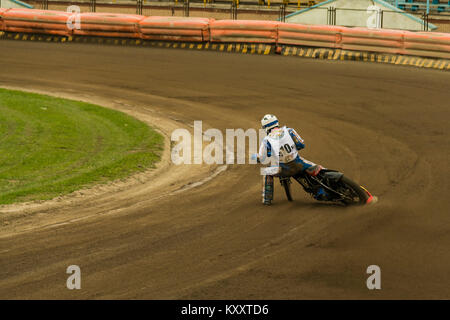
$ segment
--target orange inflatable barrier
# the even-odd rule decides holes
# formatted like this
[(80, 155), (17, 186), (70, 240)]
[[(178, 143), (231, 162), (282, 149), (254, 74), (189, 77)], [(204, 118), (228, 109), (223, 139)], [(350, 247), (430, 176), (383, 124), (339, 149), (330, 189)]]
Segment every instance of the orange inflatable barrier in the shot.
[(337, 42), (337, 47), (348, 50), (366, 51), (375, 52), (380, 52), (396, 54), (404, 54), (403, 43), (405, 31), (393, 30), (368, 29), (364, 28), (347, 28), (343, 27), (341, 31), (341, 38), (339, 42)]
[(139, 22), (145, 17), (138, 15), (99, 13), (82, 13), (78, 15), (80, 25), (80, 29), (76, 28), (72, 31), (74, 35), (94, 36), (115, 37), (142, 38), (139, 30)]
[(67, 26), (67, 22), (72, 14), (59, 11), (44, 10), (24, 9), (10, 9), (2, 14), (3, 17), (4, 31), (13, 32), (36, 33), (42, 34), (61, 35), (66, 36), (71, 35), (71, 31)]
[(340, 42), (342, 27), (334, 26), (308, 25), (284, 23), (280, 23), (278, 27), (278, 43), (281, 44), (296, 45), (317, 47), (336, 48)]
[(450, 59), (450, 34), (446, 33), (409, 32), (405, 33), (404, 42), (405, 53), (409, 55), (425, 56), (432, 57)]
[(7, 10), (8, 10), (10, 9), (0, 8), (0, 31), (4, 31), (3, 15)]
[(444, 33), (421, 32), (381, 29), (353, 28), (337, 26), (291, 24), (272, 21), (246, 20), (217, 20), (206, 18), (165, 17), (146, 17), (138, 15), (99, 13), (86, 13), (78, 14), (59, 11), (27, 9), (0, 9), (0, 31), (70, 36), (75, 35), (136, 38), (152, 40), (201, 42), (244, 43), (260, 43), (314, 47), (333, 48), (369, 52), (377, 52), (439, 58), (450, 59), (450, 34)]
[(280, 22), (270, 21), (246, 20), (218, 20), (210, 23), (210, 40), (213, 42), (236, 42), (259, 43), (275, 43), (277, 40), (277, 29)]
[(152, 16), (141, 20), (139, 24), (143, 40), (144, 39), (153, 40), (176, 41), (187, 41), (198, 42), (209, 41), (209, 23), (214, 19), (204, 18), (190, 18), (176, 17)]

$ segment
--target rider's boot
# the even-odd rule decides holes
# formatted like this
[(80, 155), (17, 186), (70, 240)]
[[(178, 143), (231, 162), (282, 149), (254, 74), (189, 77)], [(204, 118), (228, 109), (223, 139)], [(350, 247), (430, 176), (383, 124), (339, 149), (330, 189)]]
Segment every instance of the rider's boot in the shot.
[(273, 198), (274, 183), (273, 176), (269, 175), (264, 175), (263, 178), (263, 184), (262, 201), (264, 205), (271, 205)]

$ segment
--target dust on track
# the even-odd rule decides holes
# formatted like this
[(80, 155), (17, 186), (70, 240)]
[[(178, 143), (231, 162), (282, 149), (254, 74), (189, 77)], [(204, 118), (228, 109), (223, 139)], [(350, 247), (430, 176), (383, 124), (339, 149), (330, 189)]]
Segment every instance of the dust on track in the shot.
[[(305, 157), (328, 167), (341, 170), (381, 198), (377, 206), (345, 209), (314, 202), (297, 187), (294, 191), (295, 202), (288, 203), (277, 185), (275, 192), (275, 205), (269, 209), (260, 205), (260, 177), (255, 166), (233, 166), (205, 184), (181, 193), (170, 192), (182, 185), (207, 176), (216, 168), (205, 166), (189, 168), (188, 173), (172, 165), (158, 177), (170, 176), (166, 180), (148, 179), (144, 188), (138, 186), (32, 212), (1, 228), (0, 298), (295, 298), (449, 298), (450, 224), (446, 194), (449, 189), (448, 164), (449, 74), (437, 71), (350, 62), (315, 61), (287, 57), (242, 55), (140, 48), (2, 41), (0, 53), (1, 85), (47, 92), (92, 101), (130, 113), (141, 119), (157, 118), (185, 128), (198, 119), (214, 128), (257, 128), (259, 118), (267, 112), (276, 113), (282, 122), (297, 129), (306, 141)], [(66, 266), (78, 264), (82, 271), (82, 290), (69, 291), (65, 288)], [(382, 272), (382, 290), (375, 292), (366, 289), (366, 267), (372, 264), (380, 265)], [(68, 221), (72, 222), (42, 229), (47, 221)]]

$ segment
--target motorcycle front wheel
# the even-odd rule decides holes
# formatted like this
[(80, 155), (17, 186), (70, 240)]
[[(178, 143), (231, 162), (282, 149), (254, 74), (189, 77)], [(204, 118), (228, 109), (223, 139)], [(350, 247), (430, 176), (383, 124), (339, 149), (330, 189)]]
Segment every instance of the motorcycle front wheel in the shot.
[(345, 198), (341, 201), (347, 205), (362, 205), (366, 203), (369, 198), (368, 193), (359, 185), (344, 175), (340, 180), (341, 187), (339, 192), (345, 195)]

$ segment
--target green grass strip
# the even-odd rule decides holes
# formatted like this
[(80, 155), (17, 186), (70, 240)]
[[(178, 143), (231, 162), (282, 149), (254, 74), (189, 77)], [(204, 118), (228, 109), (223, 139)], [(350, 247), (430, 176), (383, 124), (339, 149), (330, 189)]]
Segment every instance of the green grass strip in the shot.
[(126, 177), (152, 167), (159, 160), (163, 149), (164, 141), (162, 136), (144, 123), (123, 113), (88, 103), (17, 91), (0, 89), (0, 205), (35, 200), (45, 200), (69, 193), (84, 187)]

